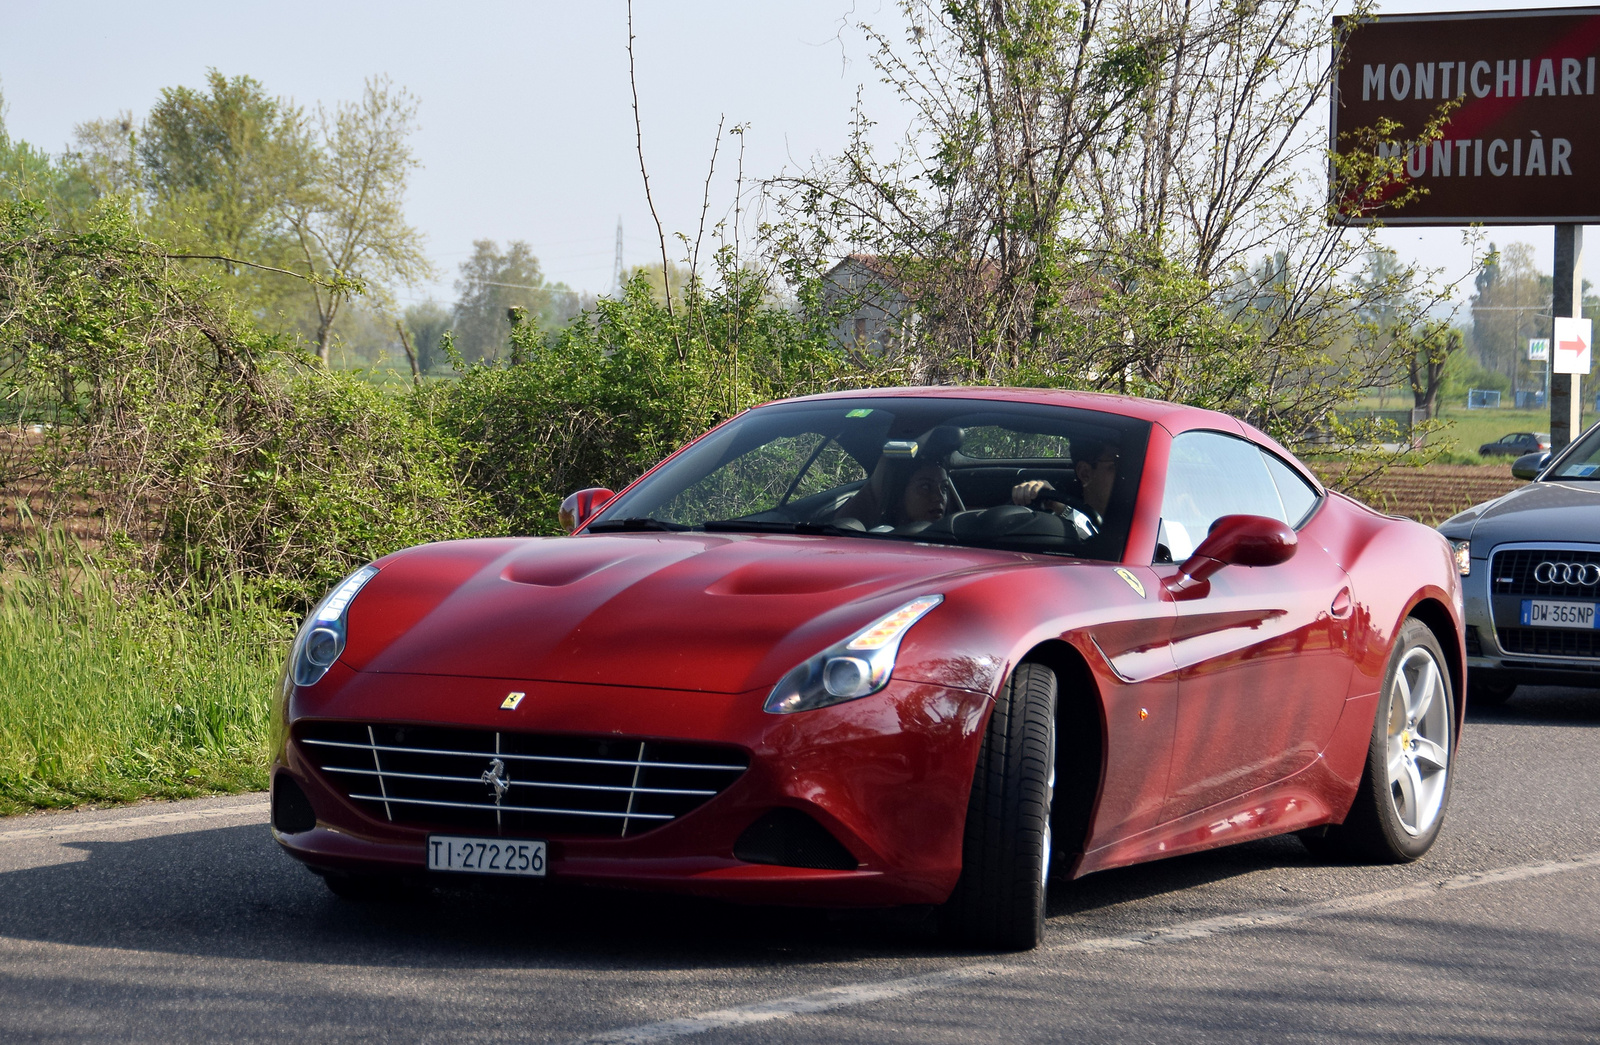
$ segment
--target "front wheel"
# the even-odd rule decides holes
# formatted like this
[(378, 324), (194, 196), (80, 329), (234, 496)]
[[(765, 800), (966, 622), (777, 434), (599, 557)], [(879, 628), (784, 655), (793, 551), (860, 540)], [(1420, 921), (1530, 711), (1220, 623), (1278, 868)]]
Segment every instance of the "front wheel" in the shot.
[(1412, 618), (1400, 630), (1381, 692), (1372, 733), (1367, 766), (1346, 823), (1330, 828), (1324, 842), (1351, 855), (1389, 863), (1416, 861), (1431, 847), (1441, 828), (1451, 786), (1453, 746), (1454, 697), (1443, 651), (1430, 629)]
[(1043, 664), (1025, 662), (1017, 667), (992, 712), (976, 768), (965, 827), (962, 873), (943, 913), (947, 931), (962, 943), (990, 949), (1023, 950), (1034, 948), (1042, 940), (1051, 849), (1050, 811), (1055, 783), (1057, 677)]

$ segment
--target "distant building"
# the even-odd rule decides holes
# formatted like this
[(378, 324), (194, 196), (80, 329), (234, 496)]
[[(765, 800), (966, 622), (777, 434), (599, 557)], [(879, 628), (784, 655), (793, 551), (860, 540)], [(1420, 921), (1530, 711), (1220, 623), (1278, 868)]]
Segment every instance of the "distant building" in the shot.
[(901, 346), (915, 331), (916, 313), (901, 281), (895, 277), (885, 261), (873, 255), (853, 254), (840, 261), (824, 274), (824, 302), (830, 312), (841, 309), (833, 328), (834, 340), (844, 348), (880, 355)]

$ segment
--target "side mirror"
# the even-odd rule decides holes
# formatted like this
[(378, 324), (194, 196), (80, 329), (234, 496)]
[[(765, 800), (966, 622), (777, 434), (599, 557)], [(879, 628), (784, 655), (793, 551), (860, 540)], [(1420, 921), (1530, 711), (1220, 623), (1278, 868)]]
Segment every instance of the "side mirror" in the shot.
[(587, 488), (571, 494), (562, 501), (558, 515), (560, 523), (569, 533), (574, 532), (589, 521), (607, 503), (615, 496), (614, 491), (607, 488)]
[(1209, 591), (1209, 577), (1225, 566), (1257, 567), (1278, 565), (1292, 557), (1297, 547), (1297, 537), (1294, 531), (1282, 521), (1266, 517), (1249, 515), (1227, 515), (1219, 518), (1212, 523), (1207, 536), (1180, 567), (1178, 573), (1166, 583), (1167, 590), (1177, 598), (1199, 598)]
[(1533, 480), (1548, 463), (1551, 456), (1550, 452), (1534, 452), (1517, 458), (1512, 464), (1511, 470), (1514, 477), (1525, 480)]

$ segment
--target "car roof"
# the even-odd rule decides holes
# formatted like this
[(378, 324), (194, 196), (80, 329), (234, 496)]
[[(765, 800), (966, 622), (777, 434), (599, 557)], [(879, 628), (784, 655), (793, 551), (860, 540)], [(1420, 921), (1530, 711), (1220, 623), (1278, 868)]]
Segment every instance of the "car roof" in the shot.
[(971, 399), (1050, 405), (1108, 412), (1161, 424), (1173, 432), (1195, 428), (1213, 428), (1245, 434), (1271, 445), (1277, 445), (1269, 437), (1235, 418), (1216, 411), (1157, 400), (1106, 393), (1054, 389), (984, 386), (911, 386), (884, 388), (867, 388), (825, 393), (779, 400), (764, 405), (870, 398), (916, 398)]

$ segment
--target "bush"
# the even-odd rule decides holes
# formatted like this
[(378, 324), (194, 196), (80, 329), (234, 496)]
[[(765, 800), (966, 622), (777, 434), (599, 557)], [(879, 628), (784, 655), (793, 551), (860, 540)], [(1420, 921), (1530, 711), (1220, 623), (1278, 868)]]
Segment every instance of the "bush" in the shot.
[(825, 324), (762, 299), (761, 288), (735, 272), (725, 272), (721, 288), (696, 288), (673, 311), (654, 299), (643, 274), (630, 283), (621, 300), (603, 300), (564, 329), (543, 336), (527, 325), (513, 332), (512, 365), (461, 364), (460, 380), (425, 386), (417, 393), (417, 411), (448, 432), (458, 448), (462, 481), (491, 504), (499, 524), (512, 533), (557, 534), (556, 508), (567, 493), (592, 485), (619, 489), (654, 463), (721, 421), (758, 402), (836, 387), (848, 372), (850, 384), (874, 375), (847, 369), (847, 362), (830, 344)]
[(91, 215), (80, 232), (57, 227), (41, 206), (0, 202), (0, 379), (16, 417), (37, 429), (37, 438), (8, 439), (0, 466), (0, 485), (32, 484), (40, 520), (47, 526), (90, 503), (102, 520), (100, 538), (134, 570), (171, 591), (234, 580), (263, 589), (281, 605), (302, 605), (359, 562), (420, 541), (468, 535), (496, 525), (484, 515), (483, 501), (458, 480), (458, 445), (413, 406), (351, 375), (326, 372), (284, 339), (263, 335), (217, 285), (184, 270), (162, 247), (139, 239), (124, 214), (109, 206)]

